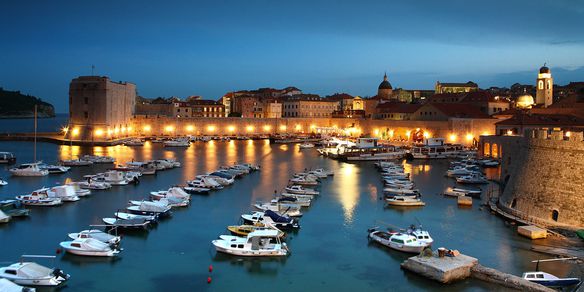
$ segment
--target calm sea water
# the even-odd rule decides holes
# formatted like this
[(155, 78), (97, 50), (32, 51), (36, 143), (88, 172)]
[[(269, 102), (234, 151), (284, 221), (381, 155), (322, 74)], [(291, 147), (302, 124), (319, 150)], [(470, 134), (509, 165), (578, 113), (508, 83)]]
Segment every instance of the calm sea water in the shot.
[[(25, 119), (0, 119), (0, 134), (11, 133), (30, 133), (34, 132), (34, 118), (27, 118)], [(68, 121), (68, 114), (56, 114), (56, 116), (52, 118), (42, 118), (37, 119), (37, 132), (56, 132), (60, 131), (63, 127), (67, 125)]]
[[(84, 154), (105, 154), (115, 156), (119, 163), (159, 158), (175, 158), (183, 164), (182, 168), (160, 172), (155, 176), (142, 176), (140, 185), (115, 187), (107, 191), (94, 191), (92, 196), (55, 208), (33, 208), (30, 218), (17, 220), (0, 226), (0, 263), (16, 262), (21, 254), (55, 254), (60, 241), (67, 240), (67, 233), (87, 229), (90, 224), (101, 224), (101, 217), (111, 217), (116, 210), (124, 208), (129, 200), (146, 198), (150, 191), (162, 190), (224, 165), (242, 162), (261, 164), (262, 170), (239, 179), (233, 186), (206, 196), (194, 196), (190, 207), (176, 210), (171, 218), (162, 221), (149, 232), (126, 234), (122, 243), (123, 251), (118, 259), (90, 258), (59, 254), (55, 260), (38, 260), (44, 265), (61, 267), (72, 276), (64, 291), (300, 291), (332, 290), (341, 291), (401, 291), (424, 290), (455, 291), (489, 291), (501, 288), (475, 280), (469, 280), (446, 286), (400, 269), (400, 263), (410, 256), (368, 242), (366, 229), (386, 223), (404, 227), (419, 220), (435, 239), (434, 248), (444, 246), (478, 258), (482, 264), (518, 275), (535, 267), (529, 261), (546, 256), (529, 251), (530, 241), (517, 235), (515, 229), (485, 210), (479, 210), (479, 200), (470, 208), (457, 208), (456, 200), (443, 197), (437, 194), (454, 182), (444, 176), (449, 161), (439, 161), (404, 163), (420, 190), (427, 205), (423, 208), (405, 209), (387, 208), (380, 199), (382, 184), (372, 163), (345, 163), (321, 157), (313, 150), (300, 150), (294, 145), (271, 145), (266, 141), (245, 141), (195, 143), (189, 148), (168, 149), (156, 144), (147, 143), (144, 147), (85, 147), (38, 143), (39, 157), (47, 162)], [(321, 194), (300, 220), (302, 228), (288, 237), (291, 256), (281, 259), (238, 258), (216, 253), (210, 242), (221, 234), (228, 234), (226, 226), (240, 223), (240, 215), (251, 210), (256, 201), (270, 199), (275, 189), (281, 190), (294, 172), (317, 167), (329, 168), (335, 172), (335, 177), (324, 180), (320, 187)], [(70, 173), (39, 178), (8, 177), (7, 167), (0, 166), (0, 176), (8, 178), (9, 185), (0, 188), (0, 198), (7, 198), (43, 187), (62, 183), (67, 179), (80, 180), (83, 175), (104, 171), (108, 166), (74, 168)], [(14, 151), (20, 163), (31, 161), (33, 145), (29, 142), (0, 142), (0, 151)], [(554, 264), (544, 267), (560, 276), (570, 273), (570, 265)], [(214, 266), (213, 273), (208, 272), (209, 264)], [(212, 278), (211, 285), (206, 282), (209, 274)]]

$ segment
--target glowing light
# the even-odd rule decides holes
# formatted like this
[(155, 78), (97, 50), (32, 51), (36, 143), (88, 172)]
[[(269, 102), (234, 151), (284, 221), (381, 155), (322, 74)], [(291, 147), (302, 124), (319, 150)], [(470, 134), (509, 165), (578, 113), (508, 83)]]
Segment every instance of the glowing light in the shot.
[(455, 142), (457, 139), (457, 135), (455, 134), (451, 134), (449, 135), (449, 139), (451, 142)]
[(193, 132), (194, 130), (194, 126), (190, 125), (187, 125), (186, 130), (189, 132)]
[(374, 135), (377, 136), (378, 136), (380, 132), (379, 129), (375, 129), (374, 131)]
[(113, 132), (109, 127), (107, 130), (107, 134), (110, 136), (111, 136)]
[(69, 130), (69, 128), (68, 127), (64, 127), (60, 130), (65, 134), (67, 134)]
[(468, 133), (466, 136), (466, 140), (469, 141), (473, 140), (473, 138), (474, 138), (472, 134)]
[(71, 136), (76, 136), (78, 135), (80, 131), (79, 128), (74, 128), (71, 133), (73, 135)]
[(232, 126), (228, 126), (228, 131), (232, 133), (235, 131), (235, 126), (231, 125)]
[(116, 127), (114, 130), (114, 133), (117, 134), (119, 133), (119, 128)]
[(127, 126), (127, 131), (130, 132), (134, 129), (130, 126), (128, 128)]
[(248, 125), (247, 127), (246, 125), (246, 130), (247, 132), (251, 132), (254, 131), (254, 127), (250, 125)]
[(269, 132), (271, 130), (271, 126), (267, 125), (265, 125), (264, 127), (263, 125), (263, 129), (265, 132)]
[(210, 132), (214, 132), (215, 130), (215, 126), (211, 126), (213, 125), (209, 126), (208, 125), (207, 130)]
[(571, 137), (571, 133), (572, 132), (568, 131), (566, 132), (565, 133), (566, 138), (567, 137)]
[(511, 130), (507, 130), (506, 134), (509, 135), (513, 135), (513, 131)]
[(389, 132), (390, 139), (391, 138), (395, 137), (394, 136), (394, 131), (392, 128)]
[(420, 128), (416, 128), (416, 132), (420, 131)]
[(428, 138), (430, 137), (430, 133), (426, 132), (424, 132), (423, 137), (427, 139)]
[(310, 129), (315, 129), (316, 127), (316, 125), (312, 124), (310, 125)]
[(169, 125), (165, 127), (165, 131), (167, 132), (171, 132), (174, 131), (174, 127), (171, 125)]
[(281, 131), (286, 131), (287, 128), (286, 125), (281, 125), (280, 128)]
[(406, 136), (409, 138), (411, 134), (411, 131), (409, 130), (406, 131)]
[(298, 124), (295, 126), (295, 129), (296, 131), (300, 131), (302, 128), (302, 126)]
[(151, 131), (151, 126), (149, 125), (145, 125), (143, 128), (144, 131), (147, 132)]
[(126, 127), (122, 127), (121, 130), (122, 133), (125, 133), (126, 131)]
[(336, 128), (337, 128), (339, 127), (335, 124), (331, 127)]
[(94, 135), (100, 137), (104, 134), (103, 130), (101, 129), (97, 129), (94, 131)]

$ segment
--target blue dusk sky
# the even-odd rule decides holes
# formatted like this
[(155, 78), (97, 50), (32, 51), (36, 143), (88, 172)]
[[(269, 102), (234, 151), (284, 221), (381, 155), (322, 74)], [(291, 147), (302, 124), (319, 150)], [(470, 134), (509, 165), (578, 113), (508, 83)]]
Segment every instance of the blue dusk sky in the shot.
[(547, 61), (558, 84), (584, 80), (584, 1), (550, 0), (430, 1), (114, 1), (3, 1), (0, 22), (0, 87), (35, 95), (55, 105), (57, 112), (67, 112), (68, 82), (76, 76), (91, 74), (91, 64), (95, 65), (96, 74), (137, 84), (139, 94), (146, 97), (202, 95), (205, 99), (216, 99), (228, 91), (266, 87), (297, 86), (305, 92), (324, 95), (341, 92), (365, 96), (374, 95), (385, 71), (394, 87), (410, 89), (431, 89), (437, 80), (448, 82), (476, 81), (483, 89), (492, 86), (509, 86), (515, 82), (534, 83), (537, 69)]

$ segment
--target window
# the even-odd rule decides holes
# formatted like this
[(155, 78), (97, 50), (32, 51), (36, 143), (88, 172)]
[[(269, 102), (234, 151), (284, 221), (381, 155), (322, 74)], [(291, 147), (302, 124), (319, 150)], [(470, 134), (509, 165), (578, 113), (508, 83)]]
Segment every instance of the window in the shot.
[(5, 270), (6, 275), (7, 274), (16, 275), (16, 270)]
[(88, 112), (86, 111), (84, 111), (84, 118), (87, 119), (88, 119)]
[(538, 84), (538, 88), (541, 89), (545, 88), (544, 87), (543, 81), (541, 80), (539, 80)]
[(88, 102), (88, 97), (84, 97), (84, 102), (87, 106)]
[(553, 210), (552, 213), (552, 220), (556, 221), (557, 223), (559, 216), (559, 211), (557, 210)]

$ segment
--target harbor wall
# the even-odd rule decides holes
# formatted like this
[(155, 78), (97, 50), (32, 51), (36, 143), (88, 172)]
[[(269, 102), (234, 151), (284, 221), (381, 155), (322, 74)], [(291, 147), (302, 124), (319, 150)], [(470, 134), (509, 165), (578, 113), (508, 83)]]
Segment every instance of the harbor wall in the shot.
[(584, 179), (584, 140), (582, 132), (574, 132), (567, 135), (561, 131), (536, 130), (526, 132), (526, 136), (482, 136), (479, 145), (479, 151), (484, 157), (493, 152), (494, 146), (501, 161), (501, 175), (499, 179), (502, 189), (498, 205), (503, 211), (520, 218), (545, 226), (556, 226), (579, 227), (584, 226)]

